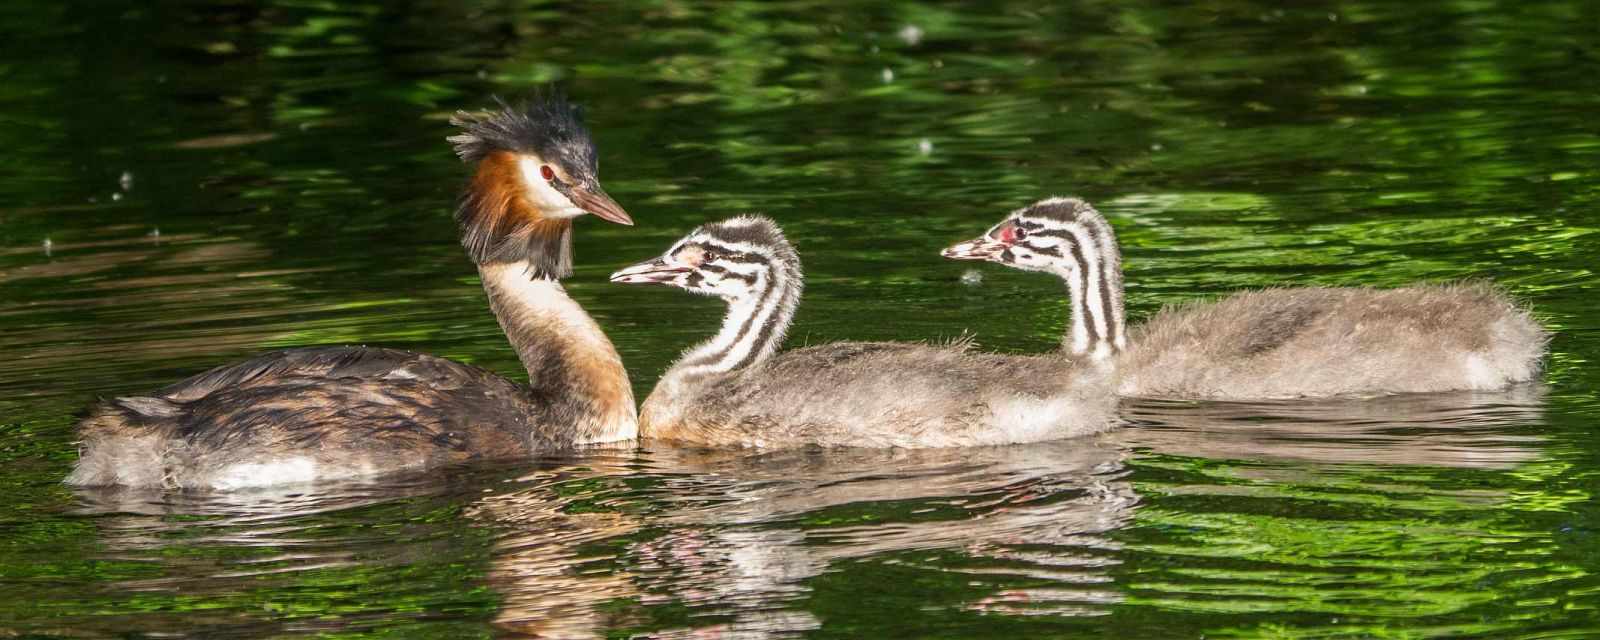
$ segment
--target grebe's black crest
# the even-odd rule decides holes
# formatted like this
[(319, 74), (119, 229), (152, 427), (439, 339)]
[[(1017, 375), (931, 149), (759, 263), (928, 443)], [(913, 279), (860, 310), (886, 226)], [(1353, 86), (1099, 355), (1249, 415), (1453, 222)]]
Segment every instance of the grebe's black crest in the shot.
[(464, 131), (448, 138), (463, 162), (478, 163), (478, 173), (461, 196), (455, 217), (461, 229), (463, 247), (478, 265), (526, 261), (530, 266), (530, 276), (539, 279), (557, 279), (571, 275), (571, 219), (547, 218), (528, 201), (521, 159), (532, 155), (545, 163), (558, 165), (565, 174), (593, 192), (599, 193), (596, 152), (589, 133), (582, 123), (580, 109), (554, 90), (515, 107), (497, 98), (500, 109), (484, 113), (457, 112), (450, 122)]
[(582, 110), (554, 89), (538, 94), (516, 107), (496, 97), (499, 110), (482, 113), (459, 111), (452, 117), (451, 123), (462, 128), (463, 133), (447, 138), (454, 144), (457, 155), (466, 163), (480, 162), (496, 151), (534, 154), (548, 162), (558, 163), (570, 175), (593, 175), (598, 171), (594, 144), (582, 120)]

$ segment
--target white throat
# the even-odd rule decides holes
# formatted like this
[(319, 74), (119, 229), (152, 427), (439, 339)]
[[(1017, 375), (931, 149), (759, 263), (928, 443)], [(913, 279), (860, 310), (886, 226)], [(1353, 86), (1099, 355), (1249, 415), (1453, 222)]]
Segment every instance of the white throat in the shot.
[(557, 280), (530, 278), (531, 268), (528, 262), (520, 261), (511, 263), (480, 265), (480, 275), (493, 292), (500, 293), (521, 312), (535, 315), (562, 328), (570, 337), (591, 346), (611, 349), (611, 343), (597, 324), (576, 301), (569, 296)]

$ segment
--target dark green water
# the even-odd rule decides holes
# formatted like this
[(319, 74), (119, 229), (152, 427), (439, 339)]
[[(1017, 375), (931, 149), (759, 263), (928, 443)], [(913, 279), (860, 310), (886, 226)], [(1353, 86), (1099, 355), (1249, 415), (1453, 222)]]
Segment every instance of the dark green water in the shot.
[[(1592, 2), (1266, 3), (1081, 2), (1070, 6), (763, 3), (280, 2), (4, 2), (0, 19), (0, 636), (457, 636), (1297, 638), (1600, 638), (1600, 437), (1600, 297), (1600, 5)], [(1044, 195), (1076, 194), (1096, 200), (1122, 234), (1133, 319), (1168, 303), (1247, 287), (1303, 284), (1394, 285), (1421, 279), (1493, 278), (1530, 303), (1556, 335), (1544, 387), (1506, 393), (1262, 405), (1171, 403), (1130, 406), (1131, 426), (1092, 440), (970, 451), (707, 454), (659, 448), (544, 460), (435, 478), (237, 496), (76, 493), (58, 484), (74, 460), (73, 415), (99, 396), (134, 393), (274, 347), (334, 343), (400, 345), (520, 375), (455, 238), (448, 212), (465, 172), (444, 143), (446, 114), (555, 81), (588, 106), (608, 190), (640, 221), (634, 229), (580, 221), (573, 292), (617, 342), (642, 396), (678, 351), (712, 331), (721, 311), (714, 301), (605, 283), (611, 269), (654, 254), (696, 222), (752, 210), (779, 218), (807, 260), (809, 288), (791, 344), (842, 339), (929, 339), (973, 331), (988, 349), (1054, 349), (1066, 316), (1062, 290), (1050, 279), (986, 268), (975, 286), (936, 251)]]

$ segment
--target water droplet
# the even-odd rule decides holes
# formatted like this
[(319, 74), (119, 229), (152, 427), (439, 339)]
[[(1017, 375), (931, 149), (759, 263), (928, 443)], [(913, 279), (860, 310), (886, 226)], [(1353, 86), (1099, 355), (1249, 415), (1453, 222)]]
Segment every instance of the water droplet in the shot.
[(960, 282), (965, 285), (970, 286), (975, 286), (980, 285), (983, 281), (983, 275), (978, 269), (968, 269), (960, 276)]
[(48, 257), (52, 256), (53, 243), (51, 239), (47, 237), (44, 240), (42, 244), (44, 253)]
[(900, 39), (908, 45), (915, 46), (919, 44), (922, 40), (925, 32), (914, 24), (907, 24), (899, 30), (897, 34)]
[(128, 191), (132, 188), (134, 180), (133, 175), (128, 171), (123, 171), (119, 177), (119, 186), (124, 191)]
[(927, 138), (921, 138), (917, 144), (917, 149), (920, 154), (924, 156), (930, 155), (933, 150), (933, 143)]
[(894, 81), (895, 75), (891, 68), (884, 68), (882, 71), (882, 82), (886, 83), (890, 83)]

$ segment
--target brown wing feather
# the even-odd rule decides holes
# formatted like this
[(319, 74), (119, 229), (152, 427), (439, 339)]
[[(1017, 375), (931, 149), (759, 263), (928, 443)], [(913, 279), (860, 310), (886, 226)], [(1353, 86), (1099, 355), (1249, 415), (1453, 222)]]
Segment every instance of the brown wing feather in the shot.
[(319, 347), (276, 352), (200, 374), (170, 386), (149, 397), (118, 398), (98, 405), (81, 424), (83, 455), (68, 483), (84, 485), (122, 484), (184, 486), (206, 486), (229, 465), (266, 462), (285, 457), (304, 458), (354, 476), (370, 469), (394, 470), (429, 467), (468, 460), (513, 457), (558, 447), (572, 440), (571, 427), (549, 419), (547, 403), (538, 401), (528, 388), (482, 369), (433, 356), (392, 349), (353, 347)]

